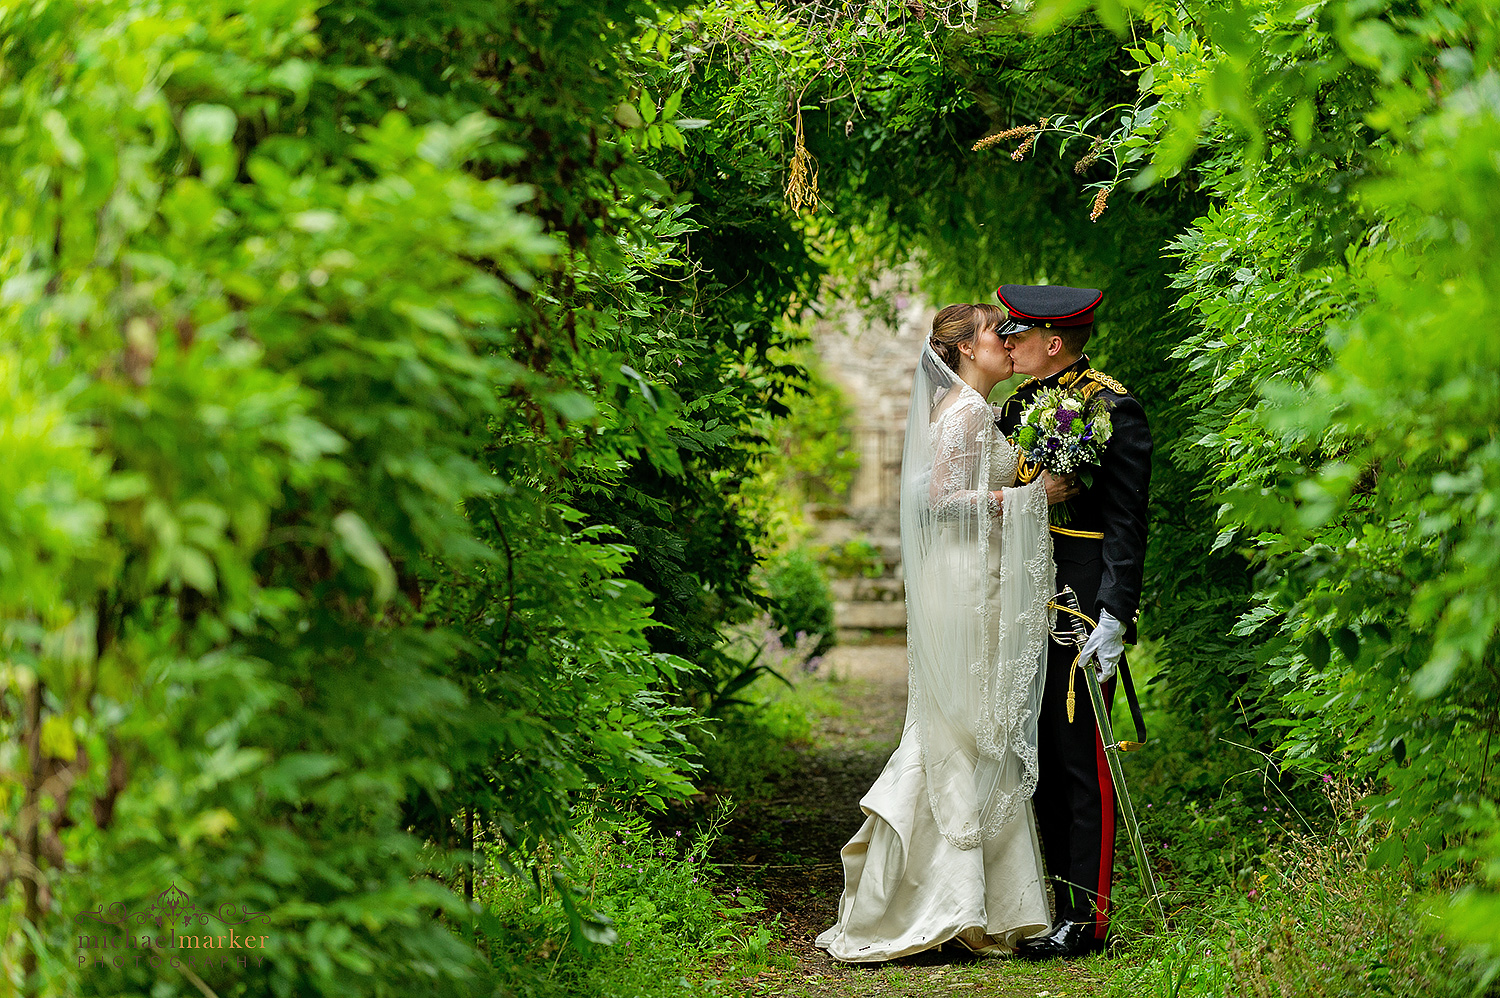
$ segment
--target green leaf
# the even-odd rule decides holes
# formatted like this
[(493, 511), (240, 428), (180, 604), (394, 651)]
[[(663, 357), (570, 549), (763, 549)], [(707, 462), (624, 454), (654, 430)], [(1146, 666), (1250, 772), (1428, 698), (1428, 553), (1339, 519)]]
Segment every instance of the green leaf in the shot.
[(1056, 30), (1064, 24), (1072, 20), (1091, 6), (1090, 0), (1040, 0), (1033, 9), (1031, 16), (1031, 25), (1034, 32), (1044, 35)]
[(1294, 106), (1290, 115), (1289, 123), (1293, 137), (1301, 148), (1306, 148), (1311, 141), (1312, 129), (1314, 118), (1314, 107), (1312, 101), (1305, 97), (1299, 99)]
[(1330, 647), (1328, 639), (1322, 631), (1314, 630), (1306, 638), (1303, 645), (1303, 653), (1313, 667), (1321, 670), (1329, 664), (1330, 658)]
[(295, 96), (299, 106), (305, 104), (315, 76), (315, 64), (299, 58), (291, 58), (269, 73), (269, 80), (291, 91)]
[(195, 547), (186, 546), (177, 550), (174, 562), (174, 568), (184, 584), (204, 594), (212, 594), (217, 589), (217, 575), (210, 557), (203, 551)]
[(582, 917), (579, 922), (580, 930), (588, 941), (596, 945), (613, 946), (618, 940), (618, 933), (613, 923), (606, 915), (596, 915), (592, 917)]
[(234, 137), (238, 121), (233, 110), (224, 105), (206, 103), (194, 105), (183, 112), (181, 130), (184, 143), (195, 153), (202, 157), (218, 153), (230, 144)]
[(1359, 658), (1360, 642), (1353, 630), (1346, 626), (1338, 629), (1333, 635), (1333, 642), (1346, 661), (1353, 663)]
[(598, 411), (592, 400), (581, 392), (571, 391), (555, 393), (547, 396), (547, 402), (563, 419), (576, 422), (593, 418)]
[(294, 227), (304, 232), (313, 233), (327, 233), (338, 227), (341, 217), (333, 211), (318, 209), (300, 212), (290, 216), (290, 222)]
[(396, 581), (395, 572), (384, 549), (376, 539), (363, 519), (355, 512), (347, 510), (336, 515), (331, 526), (352, 558), (370, 572), (375, 584), (374, 597), (377, 604), (384, 604), (394, 596)]
[(620, 365), (619, 370), (633, 381), (641, 395), (653, 409), (659, 408), (654, 393), (644, 378), (633, 368), (628, 365)]
[(616, 108), (614, 114), (615, 121), (622, 127), (628, 129), (636, 129), (642, 127), (645, 122), (640, 112), (628, 102), (621, 102)]
[(67, 717), (59, 714), (50, 714), (43, 720), (40, 732), (40, 746), (43, 756), (68, 761), (74, 760), (77, 754), (77, 742), (71, 723)]
[(1387, 63), (1398, 62), (1403, 51), (1403, 46), (1394, 29), (1382, 19), (1367, 19), (1357, 23), (1347, 31), (1340, 33), (1338, 39), (1341, 46), (1350, 59), (1357, 64), (1376, 71), (1387, 70)]
[(1395, 865), (1400, 862), (1405, 853), (1404, 841), (1396, 835), (1390, 835), (1371, 850), (1366, 862), (1367, 868), (1374, 869)]
[(1448, 685), (1461, 660), (1461, 656), (1458, 650), (1449, 645), (1439, 645), (1431, 657), (1413, 677), (1411, 685), (1414, 695), (1421, 699), (1429, 699), (1441, 693)]
[(76, 168), (82, 164), (84, 159), (83, 147), (74, 136), (67, 121), (59, 111), (54, 108), (46, 111), (42, 117), (42, 124), (51, 138), (55, 149), (65, 165)]

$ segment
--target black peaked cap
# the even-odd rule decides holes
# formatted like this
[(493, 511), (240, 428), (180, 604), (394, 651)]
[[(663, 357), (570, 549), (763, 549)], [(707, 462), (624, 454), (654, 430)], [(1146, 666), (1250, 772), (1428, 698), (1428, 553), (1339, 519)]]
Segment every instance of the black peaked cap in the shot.
[(1021, 285), (1007, 284), (999, 287), (996, 293), (999, 300), (1009, 310), (1011, 319), (1019, 324), (1034, 326), (1073, 326), (1084, 325), (1093, 321), (1093, 311), (1103, 298), (1101, 290), (1049, 285)]

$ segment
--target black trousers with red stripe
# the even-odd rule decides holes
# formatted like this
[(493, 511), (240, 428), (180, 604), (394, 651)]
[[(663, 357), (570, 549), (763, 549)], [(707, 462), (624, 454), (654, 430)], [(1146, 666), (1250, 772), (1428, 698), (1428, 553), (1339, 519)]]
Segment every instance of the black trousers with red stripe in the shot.
[[(1034, 807), (1047, 870), (1054, 889), (1058, 919), (1093, 924), (1095, 938), (1102, 940), (1107, 933), (1115, 835), (1114, 789), (1098, 733), (1088, 689), (1081, 671), (1075, 681), (1075, 715), (1070, 724), (1066, 711), (1066, 694), (1076, 648), (1051, 642), (1047, 654), (1047, 673), (1039, 723), (1039, 775)], [(1099, 541), (1053, 535), (1058, 589), (1071, 585), (1085, 611), (1092, 615), (1102, 572)], [(1105, 701), (1112, 705), (1115, 681), (1104, 684)], [(1068, 626), (1066, 615), (1059, 615), (1059, 630)]]

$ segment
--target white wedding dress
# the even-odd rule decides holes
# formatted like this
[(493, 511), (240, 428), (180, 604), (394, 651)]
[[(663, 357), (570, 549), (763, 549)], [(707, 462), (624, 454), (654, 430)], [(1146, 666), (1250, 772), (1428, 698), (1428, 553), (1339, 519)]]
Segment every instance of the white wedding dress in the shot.
[[(816, 944), (846, 963), (886, 961), (954, 941), (987, 955), (1008, 955), (1020, 939), (1047, 929), (1050, 920), (1030, 799), (1037, 783), (1036, 725), (1042, 689), (1047, 617), (1045, 603), (1055, 581), (1042, 482), (1015, 488), (1017, 453), (994, 426), (993, 412), (984, 399), (953, 375), (928, 347), (917, 375), (903, 461), (902, 540), (907, 593), (910, 682), (906, 722), (900, 744), (860, 804), (867, 820), (841, 852), (846, 880), (835, 925), (818, 936)], [(989, 490), (1004, 491), (998, 517)]]

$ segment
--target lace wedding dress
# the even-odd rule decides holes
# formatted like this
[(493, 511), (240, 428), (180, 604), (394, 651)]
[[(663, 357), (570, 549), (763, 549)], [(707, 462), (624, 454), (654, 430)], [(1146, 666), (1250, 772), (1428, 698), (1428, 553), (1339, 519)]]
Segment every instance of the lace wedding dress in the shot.
[[(1037, 775), (1036, 729), (1043, 684), (1048, 599), (1054, 580), (1046, 498), (1041, 481), (1015, 488), (1017, 453), (996, 429), (990, 406), (925, 347), (914, 387), (902, 468), (902, 546), (908, 610), (909, 695), (906, 722), (899, 746), (860, 804), (867, 820), (841, 852), (846, 877), (837, 923), (815, 941), (841, 962), (888, 961), (953, 941), (987, 954), (1009, 954), (1020, 939), (1047, 929), (1049, 917), (1031, 802)], [(1003, 491), (998, 509), (990, 491)]]

